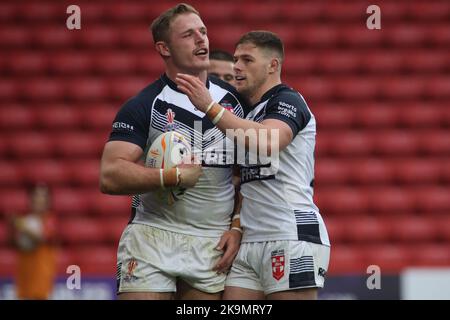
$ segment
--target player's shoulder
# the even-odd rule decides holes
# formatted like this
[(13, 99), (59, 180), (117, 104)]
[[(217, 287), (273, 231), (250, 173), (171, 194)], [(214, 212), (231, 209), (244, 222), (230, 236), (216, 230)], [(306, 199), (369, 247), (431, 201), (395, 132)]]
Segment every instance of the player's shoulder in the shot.
[(302, 95), (296, 90), (289, 86), (285, 84), (281, 84), (274, 88), (275, 89), (273, 93), (270, 98), (271, 102), (282, 102), (297, 106), (303, 107), (307, 106), (306, 102)]
[(219, 78), (214, 76), (209, 75), (208, 80), (213, 84), (219, 87), (227, 92), (227, 97), (232, 97), (237, 100), (236, 101), (242, 108), (245, 116), (250, 110), (250, 106), (247, 100), (247, 99), (238, 92), (235, 87)]
[(237, 94), (237, 91), (234, 86), (233, 86), (229, 83), (215, 76), (209, 75), (208, 76), (208, 80), (212, 83), (227, 91), (228, 91), (234, 94)]

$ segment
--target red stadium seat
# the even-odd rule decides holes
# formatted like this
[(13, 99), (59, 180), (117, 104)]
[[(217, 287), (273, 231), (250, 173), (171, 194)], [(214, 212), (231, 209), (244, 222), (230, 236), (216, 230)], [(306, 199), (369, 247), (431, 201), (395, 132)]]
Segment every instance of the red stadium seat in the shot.
[(375, 189), (367, 190), (370, 196), (370, 206), (373, 212), (383, 214), (388, 214), (392, 215), (400, 213), (408, 213), (412, 212), (415, 208), (416, 200), (415, 194), (411, 191), (407, 189), (398, 188), (390, 187), (380, 187)]
[(105, 6), (105, 15), (110, 19), (114, 21), (121, 22), (127, 21), (128, 22), (136, 22), (141, 21), (146, 22), (150, 21), (156, 17), (152, 16), (149, 11), (152, 4), (144, 2), (120, 2), (118, 3), (112, 3), (111, 5)]
[(415, 50), (403, 56), (406, 67), (408, 71), (419, 72), (441, 72), (449, 68), (448, 63), (448, 56), (447, 52), (443, 51), (437, 51), (435, 48), (434, 50), (420, 51)]
[(426, 80), (422, 77), (409, 77), (405, 78), (401, 77), (389, 77), (380, 82), (380, 87), (381, 95), (386, 99), (420, 99), (425, 94), (426, 84)]
[(408, 12), (411, 17), (416, 20), (437, 21), (441, 20), (445, 21), (446, 18), (448, 18), (449, 6), (448, 2), (444, 1), (414, 1), (409, 3), (408, 4)]
[(410, 104), (404, 107), (404, 111), (399, 119), (401, 124), (412, 128), (425, 127), (435, 128), (439, 125), (443, 117), (444, 108), (438, 105), (437, 106), (420, 103)]
[(375, 98), (378, 94), (378, 84), (377, 79), (373, 78), (367, 78), (363, 79), (359, 78), (345, 77), (347, 78), (339, 78), (339, 80), (335, 82), (335, 91), (337, 96), (342, 99), (361, 100), (370, 100)]
[(74, 132), (68, 132), (55, 137), (55, 144), (56, 150), (58, 154), (64, 157), (70, 158), (79, 157), (94, 157), (99, 158), (103, 149), (103, 146), (106, 141), (105, 137), (99, 136), (95, 134), (90, 133)]
[(4, 187), (19, 186), (24, 182), (24, 174), (22, 170), (21, 171), (21, 167), (14, 162), (10, 161), (0, 161), (0, 185)]
[(375, 103), (366, 103), (363, 108), (358, 109), (354, 116), (356, 118), (355, 122), (359, 125), (366, 128), (388, 128), (396, 126), (399, 117), (398, 112), (399, 114), (398, 108), (394, 105)]
[(46, 26), (39, 26), (39, 28), (31, 29), (33, 33), (33, 39), (36, 46), (43, 48), (64, 48), (69, 47), (77, 43), (78, 32), (83, 32), (84, 28), (76, 32), (71, 32), (67, 29), (65, 25), (57, 24), (51, 24)]
[(59, 275), (63, 275), (67, 278), (67, 270), (69, 266), (73, 265), (77, 265), (78, 262), (72, 252), (73, 251), (73, 247), (63, 247), (59, 248), (56, 255), (57, 263), (57, 274)]
[(104, 79), (98, 78), (79, 78), (67, 81), (68, 86), (67, 93), (68, 98), (75, 101), (88, 101), (90, 102), (100, 100), (104, 101), (105, 99), (109, 98), (110, 93), (109, 90), (108, 85)]
[(80, 111), (76, 106), (54, 105), (52, 106), (39, 108), (37, 112), (37, 117), (41, 126), (46, 129), (72, 129), (81, 126)]
[(373, 149), (372, 136), (367, 133), (363, 132), (355, 131), (346, 131), (342, 132), (338, 131), (338, 132), (326, 135), (319, 133), (318, 136), (323, 135), (322, 139), (326, 139), (329, 140), (327, 144), (327, 151), (332, 154), (335, 154), (341, 156), (346, 156), (367, 155), (372, 153)]
[(131, 196), (125, 196), (109, 195), (103, 194), (100, 191), (92, 193), (91, 198), (93, 209), (96, 213), (100, 215), (110, 216), (117, 215), (115, 216), (129, 217), (131, 210)]
[(419, 140), (420, 144), (420, 148), (423, 152), (427, 154), (440, 155), (450, 155), (450, 140), (448, 136), (448, 131), (444, 130), (435, 130), (431, 131), (420, 133)]
[(388, 44), (398, 47), (419, 47), (424, 44), (427, 37), (426, 29), (419, 25), (410, 23), (410, 24), (403, 23), (396, 25), (390, 25), (389, 28), (390, 32), (384, 35)]
[(428, 39), (431, 44), (438, 46), (444, 46), (450, 42), (450, 36), (448, 30), (448, 23), (442, 23), (442, 24), (431, 27), (428, 33)]
[(91, 204), (90, 195), (92, 191), (89, 189), (81, 189), (58, 188), (53, 191), (52, 199), (53, 201), (53, 209), (57, 215), (58, 214), (62, 216), (67, 215), (86, 215), (90, 212), (91, 208)]
[(230, 50), (234, 47), (237, 42), (243, 34), (249, 31), (245, 26), (232, 24), (233, 25), (213, 25), (208, 28), (208, 35), (210, 42), (210, 48), (222, 48)]
[(300, 92), (308, 101), (313, 100), (328, 100), (332, 98), (335, 94), (332, 81), (322, 78), (315, 78), (309, 77), (302, 79), (300, 77), (296, 77), (291, 80), (287, 77), (286, 83), (290, 85), (296, 90)]
[(361, 274), (366, 272), (367, 265), (365, 264), (363, 252), (359, 246), (345, 246), (341, 245), (341, 246), (332, 247), (330, 254), (330, 260), (328, 274), (332, 275), (347, 274)]
[(134, 54), (127, 52), (112, 52), (108, 53), (101, 53), (95, 57), (95, 68), (99, 73), (104, 74), (118, 74), (133, 73), (136, 68), (136, 63)]
[(53, 78), (51, 79), (47, 78), (31, 79), (24, 83), (24, 87), (22, 89), (23, 94), (25, 98), (32, 100), (55, 101), (60, 100), (64, 97), (65, 93), (65, 88), (64, 83), (60, 80)]
[(446, 76), (442, 75), (444, 76), (436, 76), (429, 79), (426, 84), (426, 93), (429, 98), (434, 99), (449, 99), (450, 97), (450, 76)]
[(394, 179), (401, 183), (414, 184), (438, 183), (440, 179), (441, 174), (440, 169), (439, 162), (433, 159), (420, 159), (413, 158), (409, 159), (399, 160), (392, 163), (392, 172)]
[(329, 130), (327, 129), (342, 128), (346, 128), (351, 127), (354, 122), (355, 115), (355, 111), (352, 107), (346, 106), (339, 104), (327, 104), (322, 107), (319, 105), (313, 107), (312, 111), (315, 116), (319, 130), (322, 129)]
[(447, 242), (450, 242), (450, 216), (445, 216), (439, 215), (434, 218), (437, 226), (437, 231), (439, 238)]
[(436, 186), (432, 186), (424, 188), (419, 189), (416, 191), (417, 205), (419, 210), (424, 213), (434, 214), (441, 213), (445, 214), (449, 212), (450, 208), (450, 196), (449, 198), (450, 191), (450, 187), (447, 185), (442, 187)]
[(357, 213), (367, 212), (369, 204), (368, 194), (364, 190), (349, 188), (336, 187), (324, 190), (318, 189), (315, 190), (315, 200), (321, 211), (325, 216), (329, 214), (353, 215)]
[(226, 22), (233, 20), (236, 16), (240, 10), (238, 3), (232, 2), (198, 2), (193, 6), (199, 11), (202, 16), (202, 18), (207, 26), (219, 22), (219, 21)]
[(13, 189), (9, 188), (0, 190), (0, 214), (6, 216), (14, 214), (18, 214), (26, 212), (28, 209), (28, 199), (27, 192), (23, 189)]
[(297, 32), (297, 47), (301, 48), (306, 46), (307, 47), (315, 47), (319, 48), (326, 47), (331, 47), (336, 45), (338, 41), (338, 35), (340, 30), (336, 28), (331, 28), (325, 25), (314, 25), (308, 24), (301, 28), (301, 32)]
[(26, 132), (24, 133), (20, 133), (14, 134), (9, 137), (9, 147), (12, 154), (19, 158), (38, 157), (42, 158), (49, 157), (54, 154), (54, 145), (53, 138), (50, 134), (36, 133)]
[(84, 125), (89, 128), (95, 130), (101, 129), (110, 130), (112, 127), (113, 121), (116, 115), (119, 110), (119, 106), (108, 104), (100, 105), (96, 104), (94, 105), (88, 105), (84, 108), (80, 114), (83, 120)]
[(6, 221), (1, 221), (0, 224), (0, 248), (7, 245), (10, 241), (10, 232), (9, 228), (10, 228)]
[[(90, 72), (93, 68), (94, 62), (91, 56), (80, 52), (72, 51), (57, 53), (53, 54), (50, 60), (50, 67), (54, 72), (62, 74), (86, 74)], [(83, 8), (83, 19), (85, 13), (84, 6)]]
[(8, 105), (1, 108), (0, 111), (0, 126), (1, 130), (7, 131), (11, 130), (32, 129), (36, 121), (34, 110), (20, 105)]
[(376, 47), (382, 44), (383, 39), (383, 35), (382, 30), (370, 30), (364, 27), (362, 29), (359, 24), (355, 25), (348, 25), (344, 27), (340, 27), (338, 31), (338, 37), (339, 44), (353, 48), (357, 48)]
[(128, 217), (123, 217), (115, 218), (105, 217), (104, 219), (100, 220), (105, 230), (106, 235), (105, 236), (107, 240), (113, 244), (117, 245), (120, 239), (122, 234), (128, 223), (129, 219)]
[(138, 49), (144, 49), (153, 50), (153, 42), (152, 35), (148, 28), (149, 28), (148, 24), (141, 25), (133, 25), (126, 27), (122, 28), (119, 30), (114, 30), (114, 32), (119, 32), (119, 40), (123, 46)]
[(408, 55), (404, 55), (399, 52), (373, 50), (362, 55), (361, 60), (364, 69), (371, 72), (382, 73), (393, 73), (398, 72), (401, 67), (404, 60)]
[(18, 11), (20, 18), (24, 20), (29, 23), (32, 22), (59, 22), (60, 17), (61, 7), (54, 4), (50, 2), (51, 3), (40, 2), (38, 3), (28, 2), (17, 4), (19, 10)]
[(407, 247), (401, 245), (383, 244), (378, 245), (370, 245), (366, 246), (364, 252), (366, 264), (367, 266), (372, 265), (379, 266), (383, 274), (397, 274), (407, 267), (411, 265), (412, 261), (412, 254), (411, 250)]
[(410, 130), (411, 131), (383, 131), (377, 132), (374, 138), (376, 152), (380, 154), (387, 155), (411, 155), (417, 153), (419, 149), (419, 141), (417, 136), (414, 131)]
[(360, 64), (361, 64), (360, 59), (361, 59), (359, 54), (349, 51), (329, 51), (331, 52), (326, 52), (320, 55), (318, 61), (318, 68), (324, 72), (333, 73), (350, 73), (358, 71)]
[[(148, 78), (149, 82), (157, 79), (164, 71), (164, 65), (163, 61), (160, 56), (157, 55), (157, 53), (149, 51), (149, 52), (140, 53), (138, 52), (135, 53), (134, 58), (136, 61), (136, 65), (137, 71), (143, 74)], [(151, 79), (150, 75), (155, 75), (155, 79)]]
[(326, 217), (325, 222), (328, 234), (330, 241), (333, 246), (337, 243), (341, 243), (347, 240), (348, 239), (348, 235), (347, 231), (349, 226), (347, 225), (347, 221), (342, 219), (341, 217)]
[(406, 215), (408, 216), (403, 216), (390, 219), (390, 223), (393, 230), (392, 234), (395, 239), (401, 241), (405, 243), (421, 243), (429, 241), (434, 241), (438, 239), (437, 225), (434, 218), (425, 216), (418, 217), (410, 215)]
[(315, 179), (316, 183), (321, 184), (327, 185), (332, 184), (344, 184), (349, 181), (351, 169), (345, 161), (341, 161), (334, 159), (325, 158), (320, 160), (316, 161), (315, 168)]
[(324, 10), (326, 6), (325, 3), (318, 2), (314, 3), (308, 2), (301, 2), (289, 1), (282, 4), (280, 9), (280, 13), (282, 21), (290, 20), (296, 23), (300, 21), (313, 21), (323, 16)]
[(71, 161), (69, 164), (71, 180), (73, 183), (85, 186), (98, 187), (99, 183), (100, 169), (100, 161), (96, 159), (94, 160), (87, 160)]
[(28, 76), (34, 74), (44, 74), (47, 72), (48, 64), (48, 59), (46, 55), (38, 52), (26, 53), (19, 52), (15, 52), (9, 56), (10, 70), (15, 74), (22, 74)]
[(83, 218), (67, 218), (65, 219), (61, 219), (58, 223), (59, 237), (63, 243), (74, 245), (87, 244), (98, 244), (104, 242), (106, 239), (106, 233), (104, 227), (99, 220), (95, 219)]
[(299, 74), (307, 74), (313, 72), (318, 66), (318, 60), (317, 55), (312, 52), (301, 50), (296, 51), (292, 50), (285, 53), (285, 59), (283, 63), (283, 70), (284, 74), (292, 75), (294, 77)]
[(98, 275), (105, 276), (109, 276), (113, 277), (116, 273), (117, 269), (116, 267), (117, 261), (117, 247), (107, 246), (90, 246), (83, 248), (73, 250), (73, 254), (74, 254), (81, 269), (84, 274), (90, 276)]
[(30, 40), (32, 35), (30, 29), (26, 26), (20, 26), (16, 24), (12, 24), (2, 27), (0, 30), (0, 47), (11, 49), (12, 48), (23, 48), (30, 44)]
[[(120, 42), (120, 33), (121, 29), (110, 28), (112, 26), (100, 25), (92, 25), (87, 29), (82, 29), (78, 31), (80, 39), (81, 44), (87, 47), (92, 48), (109, 48), (117, 46)], [(125, 30), (127, 28), (121, 28)]]
[(3, 23), (9, 20), (9, 22), (14, 20), (17, 16), (19, 10), (19, 6), (16, 5), (18, 4), (12, 3), (5, 3), (5, 2), (0, 4), (0, 19)]
[(34, 160), (32, 161), (26, 161), (21, 163), (21, 167), (25, 174), (26, 181), (30, 183), (30, 184), (43, 183), (47, 184), (51, 186), (57, 185), (70, 184), (70, 176), (66, 166), (62, 161), (48, 160)]
[(359, 216), (357, 217), (352, 217), (342, 222), (347, 225), (346, 231), (347, 233), (347, 238), (354, 243), (388, 242), (391, 238), (392, 228), (390, 224), (387, 220), (380, 217), (368, 216)]
[[(250, 24), (256, 22), (262, 21), (267, 22), (275, 21), (278, 17), (280, 8), (281, 7), (280, 3), (274, 2), (243, 2), (239, 8), (239, 12), (240, 18)], [(270, 27), (268, 30), (272, 30)]]
[(0, 79), (0, 98), (3, 103), (7, 102), (8, 101), (13, 101), (15, 102), (19, 96), (19, 92), (21, 91), (19, 85), (20, 84), (12, 79), (8, 79), (6, 80)]
[(17, 270), (16, 265), (16, 254), (15, 250), (6, 248), (0, 248), (0, 276), (5, 277), (10, 277), (15, 275)]
[(370, 185), (373, 184), (389, 184), (392, 180), (393, 171), (390, 163), (385, 160), (378, 159), (374, 158), (366, 158), (368, 159), (354, 160), (348, 163), (349, 167), (349, 175), (351, 175), (351, 179), (358, 183)]
[(149, 80), (145, 78), (125, 77), (127, 78), (117, 78), (110, 81), (110, 87), (111, 97), (116, 98), (114, 99), (119, 99), (122, 103), (127, 100), (131, 97), (137, 95), (143, 88), (149, 84)]
[(450, 246), (448, 243), (442, 244), (434, 244), (430, 243), (428, 244), (418, 245), (414, 247), (413, 252), (413, 258), (412, 264), (415, 266), (428, 267), (432, 267), (443, 266), (448, 267), (450, 264)]

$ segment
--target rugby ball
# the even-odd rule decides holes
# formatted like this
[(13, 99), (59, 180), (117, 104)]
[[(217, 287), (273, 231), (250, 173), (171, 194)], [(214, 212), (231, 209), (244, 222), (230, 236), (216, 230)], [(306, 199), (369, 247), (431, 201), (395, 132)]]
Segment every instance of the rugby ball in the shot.
[[(180, 164), (185, 157), (190, 157), (191, 153), (190, 143), (187, 140), (183, 135), (174, 131), (170, 131), (162, 134), (155, 139), (149, 149), (146, 156), (145, 164), (147, 167), (167, 169), (175, 167)], [(166, 187), (168, 188), (161, 189), (156, 192), (158, 198), (165, 203), (171, 205), (182, 198), (185, 192), (185, 188), (177, 187)]]

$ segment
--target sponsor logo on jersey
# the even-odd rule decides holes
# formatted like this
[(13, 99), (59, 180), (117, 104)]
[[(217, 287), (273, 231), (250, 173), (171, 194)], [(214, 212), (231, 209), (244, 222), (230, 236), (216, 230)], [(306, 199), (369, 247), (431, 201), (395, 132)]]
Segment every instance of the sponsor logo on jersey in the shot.
[(271, 252), (271, 253), (272, 275), (274, 279), (278, 281), (284, 276), (285, 266), (285, 259), (284, 250), (277, 250)]
[(165, 129), (167, 131), (172, 131), (178, 128), (178, 126), (174, 121), (176, 113), (170, 108), (168, 108), (166, 114), (165, 114), (167, 122)]
[(222, 107), (234, 114), (234, 109), (231, 103), (227, 101), (221, 101), (220, 104)]
[(326, 277), (327, 271), (324, 269), (320, 267), (318, 270), (318, 275), (324, 278)]
[(117, 131), (123, 129), (130, 131), (134, 131), (134, 127), (133, 126), (123, 122), (114, 122), (112, 126), (113, 130), (113, 131)]

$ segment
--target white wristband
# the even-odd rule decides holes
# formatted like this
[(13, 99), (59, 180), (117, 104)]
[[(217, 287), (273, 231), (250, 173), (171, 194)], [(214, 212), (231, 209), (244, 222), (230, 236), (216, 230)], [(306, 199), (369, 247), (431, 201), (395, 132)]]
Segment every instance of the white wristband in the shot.
[(239, 219), (240, 219), (240, 214), (237, 214), (233, 216), (232, 220)]
[(242, 234), (243, 234), (243, 230), (241, 228), (237, 227), (233, 227), (229, 230), (235, 230), (241, 233)]
[(163, 175), (164, 169), (160, 169), (160, 183), (162, 188), (164, 189), (164, 180)]
[(212, 121), (212, 122), (215, 126), (221, 119), (225, 111), (225, 108), (222, 108), (222, 109)]
[(205, 114), (207, 114), (213, 106), (215, 103), (214, 99), (208, 106), (206, 110), (205, 109)]
[(181, 181), (180, 176), (180, 172), (178, 167), (176, 167), (176, 184), (178, 187)]

